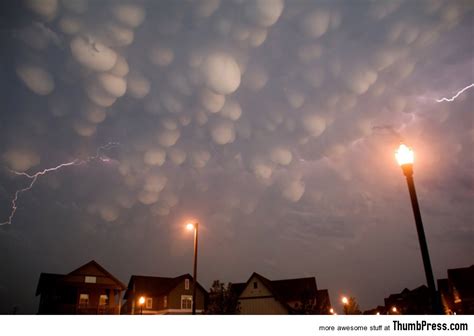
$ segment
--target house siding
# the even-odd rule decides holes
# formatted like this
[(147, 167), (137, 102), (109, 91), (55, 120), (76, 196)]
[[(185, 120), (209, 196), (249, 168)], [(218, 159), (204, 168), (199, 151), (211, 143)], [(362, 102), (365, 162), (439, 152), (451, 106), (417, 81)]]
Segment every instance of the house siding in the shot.
[[(251, 315), (268, 314), (276, 315), (281, 314), (288, 314), (287, 309), (278, 301), (273, 296), (273, 295), (260, 279), (254, 276), (248, 282), (247, 286), (239, 297), (240, 310), (240, 314), (247, 314)], [(254, 288), (255, 281), (257, 284), (257, 288)]]
[(259, 298), (241, 299), (239, 300), (240, 306), (240, 314), (249, 315), (263, 315), (268, 314), (273, 315), (288, 314), (287, 310), (282, 304), (272, 297), (266, 298)]

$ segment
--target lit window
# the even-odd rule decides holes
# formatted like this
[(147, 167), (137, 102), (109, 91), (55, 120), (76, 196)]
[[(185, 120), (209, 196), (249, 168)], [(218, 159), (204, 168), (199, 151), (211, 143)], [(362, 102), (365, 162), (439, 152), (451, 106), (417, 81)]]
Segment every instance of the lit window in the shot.
[(101, 306), (108, 305), (108, 296), (104, 294), (102, 294), (101, 296), (100, 294), (99, 301), (99, 305)]
[(94, 276), (85, 276), (85, 283), (96, 283), (96, 277)]
[(181, 298), (181, 309), (185, 310), (189, 310), (192, 309), (192, 296), (188, 295), (182, 295)]
[(190, 284), (190, 283), (189, 279), (185, 279), (185, 290), (189, 290)]
[(257, 282), (253, 282), (253, 288), (256, 289), (258, 288), (258, 283)]
[(80, 294), (79, 301), (79, 305), (83, 306), (87, 306), (89, 303), (89, 294)]
[(152, 298), (146, 298), (146, 307), (147, 309), (151, 309), (152, 307)]
[(167, 308), (168, 304), (167, 300), (167, 296), (164, 296), (163, 300), (163, 304), (164, 308)]

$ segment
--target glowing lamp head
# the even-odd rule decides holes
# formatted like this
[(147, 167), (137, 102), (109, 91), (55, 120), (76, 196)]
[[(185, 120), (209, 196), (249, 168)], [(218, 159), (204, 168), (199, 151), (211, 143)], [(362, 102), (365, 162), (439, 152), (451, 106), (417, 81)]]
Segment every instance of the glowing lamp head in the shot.
[(414, 162), (414, 154), (413, 149), (409, 147), (402, 143), (401, 143), (398, 149), (396, 150), (395, 155), (397, 161), (400, 166), (408, 165), (412, 165)]
[(334, 314), (334, 309), (332, 308), (330, 308), (329, 312), (332, 314)]
[(393, 308), (392, 306), (392, 312), (395, 313), (399, 310), (396, 309), (398, 308), (394, 306)]
[(344, 296), (343, 298), (342, 296), (341, 302), (345, 305), (347, 305), (349, 302), (348, 298)]
[(195, 224), (191, 223), (189, 223), (186, 225), (186, 229), (190, 231), (194, 230), (195, 228)]
[(141, 296), (139, 299), (139, 301), (138, 301), (140, 305), (143, 305), (145, 302), (145, 297)]

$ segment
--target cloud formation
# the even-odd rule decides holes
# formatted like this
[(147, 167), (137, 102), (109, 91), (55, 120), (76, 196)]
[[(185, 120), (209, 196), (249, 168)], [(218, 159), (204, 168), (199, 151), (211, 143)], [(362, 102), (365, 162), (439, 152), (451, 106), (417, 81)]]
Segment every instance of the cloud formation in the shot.
[[(220, 279), (238, 282), (263, 266), (269, 277), (287, 277), (309, 272), (324, 273), (321, 286), (347, 286), (335, 278), (349, 278), (330, 265), (344, 264), (347, 253), (368, 259), (380, 239), (394, 237), (394, 245), (413, 240), (411, 228), (396, 223), (411, 223), (407, 210), (405, 185), (391, 154), (401, 137), (417, 149), (416, 178), (426, 221), (434, 224), (427, 231), (434, 245), (433, 256), (434, 270), (440, 275), (456, 257), (465, 262), (469, 247), (453, 238), (473, 231), (466, 224), (473, 212), (467, 199), (472, 196), (472, 147), (474, 139), (471, 111), (473, 90), (467, 90), (452, 101), (436, 102), (472, 82), (472, 29), (473, 7), (468, 1), (432, 1), (348, 2), (262, 0), (154, 2), (148, 1), (25, 0), (17, 4), (2, 5), (10, 14), (1, 41), (3, 50), (0, 86), (0, 165), (0, 217), (8, 217), (11, 195), (25, 183), (8, 170), (32, 173), (65, 161), (91, 156), (104, 143), (117, 140), (122, 146), (107, 153), (108, 160), (45, 176), (32, 191), (21, 195), (20, 207), (9, 231), (0, 231), (1, 240), (14, 234), (21, 238), (7, 248), (16, 249), (23, 239), (34, 243), (24, 251), (26, 256), (43, 247), (47, 252), (38, 264), (53, 266), (52, 255), (62, 248), (61, 242), (51, 243), (47, 232), (78, 239), (63, 245), (78, 248), (112, 232), (118, 246), (131, 246), (122, 258), (132, 261), (137, 251), (173, 258), (173, 263), (160, 256), (163, 272), (185, 272), (179, 254), (186, 250), (178, 226), (189, 217), (199, 218), (206, 230), (204, 268), (213, 262), (221, 267)], [(62, 266), (98, 254), (128, 277), (130, 270), (116, 264), (115, 253), (99, 244), (88, 254), (74, 253)], [(365, 287), (375, 285), (366, 279), (354, 287), (355, 294), (368, 293), (363, 305), (381, 304)], [(416, 270), (417, 251), (409, 248), (402, 253), (412, 270)], [(224, 256), (238, 255), (244, 249), (243, 258), (236, 261), (235, 269), (227, 268)], [(415, 287), (423, 279), (406, 273), (403, 287)], [(375, 289), (380, 298), (401, 288)], [(145, 260), (139, 273), (155, 271)], [(4, 264), (13, 264), (6, 253), (0, 261)], [(372, 261), (375, 271), (383, 268), (380, 262)], [(223, 252), (218, 257), (210, 252), (218, 248)], [(249, 266), (250, 255), (259, 257)], [(11, 279), (0, 285), (11, 287)], [(13, 304), (10, 298), (1, 309)], [(395, 233), (388, 223), (400, 229)]]

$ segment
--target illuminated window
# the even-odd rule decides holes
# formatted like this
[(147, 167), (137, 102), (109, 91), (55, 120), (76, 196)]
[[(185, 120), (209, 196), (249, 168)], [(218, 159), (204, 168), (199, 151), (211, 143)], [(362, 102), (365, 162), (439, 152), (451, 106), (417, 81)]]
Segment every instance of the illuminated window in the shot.
[(189, 279), (185, 279), (185, 290), (189, 290), (190, 284), (190, 283)]
[(100, 294), (99, 301), (99, 305), (101, 306), (108, 305), (108, 300), (109, 300), (107, 295), (103, 294), (101, 296)]
[(152, 302), (153, 302), (152, 298), (146, 298), (146, 307), (147, 309), (151, 309), (152, 307)]
[(185, 310), (189, 310), (192, 309), (192, 296), (188, 295), (182, 295), (181, 298), (181, 309)]
[(167, 308), (168, 304), (167, 300), (167, 296), (164, 296), (163, 300), (163, 304), (164, 308)]
[(96, 283), (96, 277), (94, 276), (85, 276), (85, 283)]
[(80, 294), (79, 301), (79, 305), (83, 306), (87, 306), (89, 303), (89, 294)]

